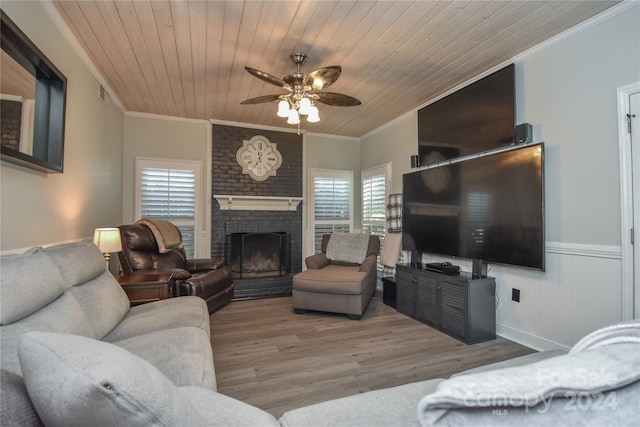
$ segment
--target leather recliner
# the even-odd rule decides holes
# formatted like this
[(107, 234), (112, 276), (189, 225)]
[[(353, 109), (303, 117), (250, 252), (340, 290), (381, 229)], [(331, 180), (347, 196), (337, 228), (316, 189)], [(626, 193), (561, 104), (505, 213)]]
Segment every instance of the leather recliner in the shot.
[(165, 253), (160, 253), (157, 242), (150, 228), (143, 224), (135, 224), (119, 226), (122, 243), (122, 251), (118, 253), (122, 269), (124, 274), (171, 274), (174, 281), (174, 296), (193, 295), (203, 298), (206, 302), (210, 313), (230, 302), (233, 297), (234, 289), (231, 267), (224, 265), (223, 261), (217, 258), (187, 259), (183, 247), (174, 248)]

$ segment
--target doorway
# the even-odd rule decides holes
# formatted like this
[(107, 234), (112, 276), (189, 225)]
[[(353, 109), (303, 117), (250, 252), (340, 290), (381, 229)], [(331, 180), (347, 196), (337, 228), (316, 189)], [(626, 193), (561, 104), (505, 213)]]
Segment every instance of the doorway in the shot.
[(640, 319), (640, 175), (640, 82), (635, 83), (618, 89), (619, 142), (620, 154), (622, 218), (621, 219), (622, 229), (621, 242), (623, 294), (622, 309), (623, 319)]

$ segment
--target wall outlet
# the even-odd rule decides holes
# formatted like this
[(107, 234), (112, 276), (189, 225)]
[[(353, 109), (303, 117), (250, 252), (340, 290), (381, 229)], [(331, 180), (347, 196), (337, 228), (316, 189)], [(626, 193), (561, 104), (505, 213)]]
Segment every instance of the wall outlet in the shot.
[(516, 302), (520, 302), (520, 290), (515, 288), (512, 288), (512, 300)]

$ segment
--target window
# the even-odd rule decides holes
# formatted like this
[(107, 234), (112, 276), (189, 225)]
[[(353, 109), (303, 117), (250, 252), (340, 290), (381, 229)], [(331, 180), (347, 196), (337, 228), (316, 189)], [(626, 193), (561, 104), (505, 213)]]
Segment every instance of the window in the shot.
[(199, 202), (200, 162), (192, 161), (177, 161), (169, 160), (136, 158), (136, 219), (143, 217), (166, 220), (175, 224), (182, 234), (182, 243), (188, 258), (194, 258), (197, 245), (197, 231), (199, 227)]
[(386, 204), (390, 186), (388, 182), (390, 175), (390, 163), (373, 168), (362, 171), (362, 225), (363, 231), (370, 234), (379, 236), (383, 241), (385, 233), (385, 226)]
[[(362, 228), (364, 232), (373, 235), (379, 236), (382, 248), (386, 231), (386, 207), (390, 185), (388, 181), (390, 176), (391, 163), (362, 171), (361, 175), (362, 187)], [(384, 267), (379, 261), (382, 251), (379, 252), (377, 269), (380, 274)]]
[(319, 252), (323, 234), (337, 232), (350, 232), (353, 227), (352, 213), (353, 209), (352, 201), (353, 171), (317, 170), (310, 170), (311, 200), (310, 212), (312, 216), (311, 225), (313, 232), (313, 253)]

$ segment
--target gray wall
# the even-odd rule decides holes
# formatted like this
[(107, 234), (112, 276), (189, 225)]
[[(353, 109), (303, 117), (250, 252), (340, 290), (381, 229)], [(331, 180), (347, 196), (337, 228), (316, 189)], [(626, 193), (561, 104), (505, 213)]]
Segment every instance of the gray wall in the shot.
[(353, 214), (355, 231), (361, 228), (361, 207), (360, 170), (360, 141), (356, 138), (333, 136), (309, 133), (304, 135), (303, 143), (304, 147), (304, 176), (303, 196), (305, 201), (303, 205), (303, 258), (313, 254), (314, 250), (313, 241), (308, 237), (314, 234), (309, 230), (310, 218), (311, 214), (306, 203), (309, 199), (309, 169), (326, 169), (348, 171), (354, 171), (354, 207)]
[[(136, 157), (148, 157), (164, 159), (194, 160), (201, 162), (201, 190), (205, 195), (209, 195), (210, 181), (210, 169), (207, 161), (211, 147), (210, 141), (211, 129), (211, 124), (207, 121), (138, 114), (134, 113), (127, 113), (124, 122), (123, 176), (122, 199), (123, 210), (120, 224), (131, 224), (140, 218), (135, 218), (135, 167)], [(206, 256), (209, 252), (209, 241), (211, 197), (203, 197), (203, 202), (200, 208), (201, 222), (196, 256)]]
[[(517, 121), (532, 123), (534, 130), (534, 141), (544, 141), (546, 145), (545, 169), (547, 262), (546, 273), (493, 265), (490, 274), (497, 278), (498, 307), (497, 311), (498, 333), (537, 348), (568, 347), (590, 331), (622, 319), (620, 172), (618, 147), (617, 88), (640, 81), (640, 4), (635, 4), (618, 14), (606, 14), (607, 18), (573, 31), (516, 59)], [(362, 138), (361, 151), (361, 169), (372, 167), (385, 158), (393, 160), (393, 191), (401, 191), (401, 174), (409, 171), (409, 155), (417, 152), (417, 114), (408, 114)], [(511, 288), (521, 289), (521, 303), (511, 302)], [(469, 260), (453, 260), (465, 269), (470, 269)]]
[(524, 60), (517, 65), (518, 105), (518, 121), (533, 123), (536, 140), (546, 141), (545, 175), (546, 181), (547, 237), (549, 241), (607, 245), (620, 245), (620, 179), (616, 88), (640, 80), (640, 5), (593, 28), (579, 33)]
[(1, 223), (0, 250), (9, 250), (92, 237), (95, 228), (118, 226), (121, 216), (123, 112), (111, 102), (101, 100), (99, 96), (99, 83), (58, 29), (45, 10), (42, 3), (33, 1), (29, 2), (2, 1), (2, 9), (62, 72), (68, 80), (64, 150), (64, 174), (46, 174), (4, 162), (0, 166), (0, 189)]

